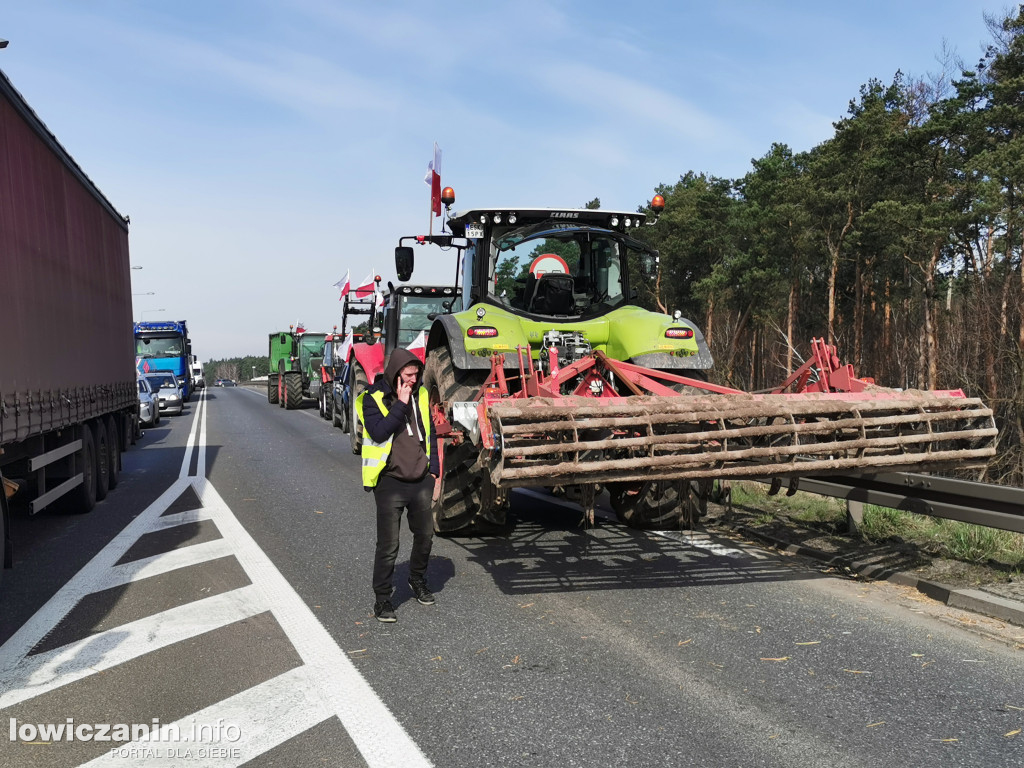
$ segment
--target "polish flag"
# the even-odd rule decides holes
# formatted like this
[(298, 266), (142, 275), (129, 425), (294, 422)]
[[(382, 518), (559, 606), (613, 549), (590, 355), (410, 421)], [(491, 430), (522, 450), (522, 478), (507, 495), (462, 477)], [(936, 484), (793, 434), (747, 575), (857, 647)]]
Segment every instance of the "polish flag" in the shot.
[(428, 164), (428, 169), (423, 181), (431, 187), (431, 209), (435, 217), (441, 216), (441, 164), (442, 152), (435, 141), (433, 159)]
[(375, 309), (383, 309), (385, 302), (383, 294), (375, 290), (374, 293), (374, 305)]
[(304, 325), (301, 321), (297, 321), (295, 329), (295, 333), (301, 334), (306, 332)]
[(376, 274), (372, 271), (355, 289), (355, 293), (356, 297), (361, 299), (366, 297), (375, 292), (376, 288), (376, 284), (374, 278)]
[(353, 331), (350, 330), (344, 340), (339, 352), (340, 357), (342, 361), (347, 363), (349, 361), (354, 341)]
[(425, 363), (426, 346), (427, 340), (427, 335), (425, 330), (421, 330), (420, 334), (406, 347), (409, 351), (413, 352), (420, 361)]
[(350, 279), (350, 271), (347, 270), (343, 279), (333, 285), (340, 289), (339, 301), (343, 300), (350, 290), (351, 286)]

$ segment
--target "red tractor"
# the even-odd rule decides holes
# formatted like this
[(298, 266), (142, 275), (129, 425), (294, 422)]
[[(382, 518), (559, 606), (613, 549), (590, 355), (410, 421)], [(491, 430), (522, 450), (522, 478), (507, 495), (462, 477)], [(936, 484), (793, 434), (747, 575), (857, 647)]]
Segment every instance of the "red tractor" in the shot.
[(450, 312), (459, 295), (458, 289), (451, 286), (409, 285), (395, 286), (389, 282), (385, 290), (363, 298), (356, 298), (354, 292), (344, 299), (343, 314), (343, 329), (347, 324), (349, 315), (367, 315), (367, 331), (359, 337), (353, 333), (351, 341), (347, 342), (336, 334), (332, 359), (334, 371), (330, 415), (334, 424), (349, 432), (353, 454), (360, 454), (362, 441), (362, 425), (355, 412), (355, 398), (384, 371), (386, 357), (397, 347), (407, 348), (424, 361), (431, 326), (438, 316)]

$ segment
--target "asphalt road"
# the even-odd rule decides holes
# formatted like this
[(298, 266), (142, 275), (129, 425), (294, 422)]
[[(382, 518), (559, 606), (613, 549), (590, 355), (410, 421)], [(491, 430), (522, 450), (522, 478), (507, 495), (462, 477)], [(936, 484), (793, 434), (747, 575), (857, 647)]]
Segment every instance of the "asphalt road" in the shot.
[[(542, 493), (518, 492), (513, 495), (514, 528), (508, 537), (436, 538), (428, 577), (438, 602), (429, 608), (415, 603), (406, 584), (409, 537), (405, 531), (396, 579), (398, 623), (386, 626), (372, 619), (370, 579), (374, 533), (372, 497), (360, 488), (358, 463), (344, 436), (310, 410), (285, 412), (251, 389), (210, 389), (179, 418), (166, 419), (126, 455), (121, 485), (88, 516), (49, 514), (14, 521), (18, 560), (0, 595), (0, 714), (9, 731), (0, 741), (0, 765), (202, 765), (473, 766), (1021, 766), (1024, 760), (1024, 657), (1018, 649), (956, 626), (882, 586), (850, 581), (808, 564), (717, 535), (665, 535), (628, 530), (604, 516), (593, 529), (579, 527), (580, 511)], [(104, 740), (42, 736), (39, 726), (67, 724), (69, 718), (95, 736), (107, 724), (160, 725), (160, 739)]]

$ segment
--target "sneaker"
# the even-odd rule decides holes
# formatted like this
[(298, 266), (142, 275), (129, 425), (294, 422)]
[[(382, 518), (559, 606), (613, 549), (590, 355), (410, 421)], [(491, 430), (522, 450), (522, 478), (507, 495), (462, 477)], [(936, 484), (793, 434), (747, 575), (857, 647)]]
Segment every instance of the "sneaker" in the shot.
[(427, 587), (425, 580), (421, 579), (410, 579), (409, 585), (417, 601), (423, 605), (432, 605), (436, 602), (434, 596)]
[(395, 613), (394, 609), (390, 600), (384, 600), (375, 602), (373, 611), (376, 618), (381, 622), (392, 623), (397, 621), (397, 617)]

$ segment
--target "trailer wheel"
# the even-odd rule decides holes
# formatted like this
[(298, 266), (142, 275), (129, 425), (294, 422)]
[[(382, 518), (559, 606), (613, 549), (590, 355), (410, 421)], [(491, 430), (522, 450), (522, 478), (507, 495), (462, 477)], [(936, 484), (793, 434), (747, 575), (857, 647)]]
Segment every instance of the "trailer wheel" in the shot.
[[(469, 528), (476, 522), (486, 522), (493, 526), (504, 526), (506, 509), (504, 504), (486, 504), (484, 490), (490, 479), (474, 468), (481, 450), (466, 439), (458, 445), (453, 445), (447, 441), (439, 441), (437, 449), (444, 451), (440, 495), (431, 508), (436, 533), (451, 533)], [(460, 371), (452, 364), (450, 350), (443, 346), (431, 350), (427, 357), (423, 380), (429, 394), (431, 409), (447, 402), (472, 400), (487, 379), (487, 371)]]
[(108, 479), (108, 488), (112, 489), (116, 487), (119, 481), (120, 462), (122, 446), (122, 438), (116, 422), (114, 416), (109, 416), (105, 419), (109, 446)]
[(273, 373), (268, 375), (267, 394), (268, 403), (273, 404), (278, 404), (278, 374)]
[(302, 376), (301, 372), (291, 371), (284, 374), (284, 382), (285, 408), (289, 410), (298, 409), (302, 403)]
[(701, 495), (695, 481), (651, 481), (644, 483), (607, 483), (612, 508), (621, 522), (632, 528), (664, 530), (693, 526), (702, 512)]
[(106, 427), (101, 418), (93, 422), (95, 447), (96, 481), (96, 499), (101, 502), (106, 496), (109, 490), (110, 442)]
[(350, 415), (348, 421), (350, 440), (353, 454), (361, 454), (363, 425), (356, 412), (356, 399), (361, 392), (368, 388), (368, 380), (361, 366), (355, 364), (352, 369), (351, 378), (349, 410)]
[(97, 501), (97, 469), (95, 445), (92, 431), (87, 425), (82, 428), (82, 445), (78, 457), (83, 480), (67, 497), (71, 511), (78, 513), (86, 513), (92, 511)]

